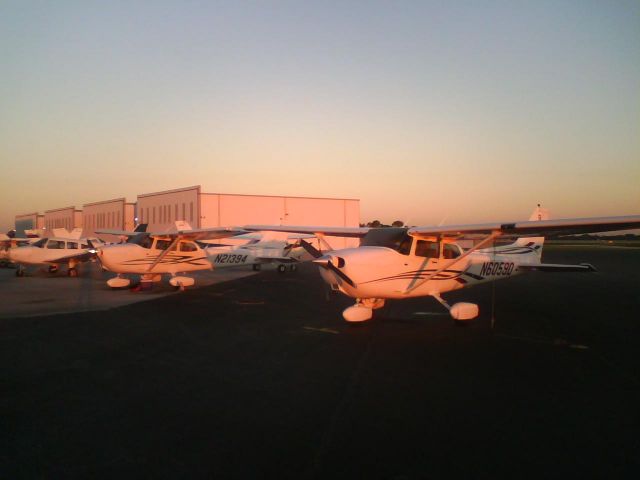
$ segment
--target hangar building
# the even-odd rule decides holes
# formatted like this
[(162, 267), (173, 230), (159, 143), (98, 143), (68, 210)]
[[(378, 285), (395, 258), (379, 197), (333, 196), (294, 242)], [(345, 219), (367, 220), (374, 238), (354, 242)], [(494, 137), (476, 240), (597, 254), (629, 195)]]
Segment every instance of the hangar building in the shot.
[(33, 212), (35, 213), (21, 214), (15, 216), (15, 228), (17, 237), (25, 237), (26, 235), (25, 230), (41, 230), (44, 226), (44, 215)]
[[(132, 231), (135, 227), (135, 203), (127, 203), (125, 197), (116, 199), (84, 204), (82, 213), (83, 219), (83, 235), (88, 237), (95, 236), (95, 230), (102, 229), (111, 229)], [(111, 241), (116, 239), (104, 238)]]
[[(166, 191), (138, 195), (137, 200), (138, 223), (148, 223), (148, 231), (161, 231), (170, 228), (176, 220), (185, 220), (194, 228), (201, 228), (225, 226), (238, 226), (246, 224), (343, 226), (358, 227), (360, 218), (359, 199), (319, 198), (209, 193), (202, 192), (200, 185)], [(334, 239), (332, 245), (338, 248), (346, 244), (345, 239)]]
[(44, 228), (49, 232), (55, 228), (66, 228), (69, 232), (75, 228), (82, 228), (82, 211), (77, 209), (74, 206), (68, 207), (44, 211)]

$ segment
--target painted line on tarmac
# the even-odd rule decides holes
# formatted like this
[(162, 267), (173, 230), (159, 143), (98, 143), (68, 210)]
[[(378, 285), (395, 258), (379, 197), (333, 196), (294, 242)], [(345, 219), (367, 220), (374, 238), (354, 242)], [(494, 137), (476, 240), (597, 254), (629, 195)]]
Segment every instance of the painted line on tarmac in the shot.
[(511, 339), (524, 341), (532, 343), (546, 344), (548, 345), (564, 347), (581, 350), (587, 350), (590, 348), (588, 346), (580, 344), (573, 344), (563, 339), (557, 338), (552, 339), (542, 338), (526, 337), (503, 334), (497, 333), (496, 336)]
[(324, 333), (339, 334), (341, 333), (339, 331), (327, 328), (319, 328), (306, 326), (302, 329), (313, 331), (316, 331)]
[(418, 312), (413, 312), (413, 315), (418, 316), (444, 316), (449, 314), (445, 312), (426, 312), (420, 311)]

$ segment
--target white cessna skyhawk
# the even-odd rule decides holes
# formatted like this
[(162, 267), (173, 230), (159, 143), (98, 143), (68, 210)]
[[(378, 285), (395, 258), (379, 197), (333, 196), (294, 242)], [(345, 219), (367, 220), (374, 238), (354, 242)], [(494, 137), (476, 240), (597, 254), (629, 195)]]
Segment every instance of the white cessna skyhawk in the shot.
[(98, 250), (98, 257), (104, 269), (114, 272), (117, 276), (108, 280), (107, 284), (114, 289), (128, 287), (132, 281), (123, 274), (139, 274), (142, 282), (159, 282), (164, 274), (171, 275), (170, 284), (175, 287), (185, 287), (194, 285), (194, 279), (180, 274), (201, 270), (211, 270), (212, 266), (205, 251), (195, 241), (229, 237), (248, 232), (238, 229), (221, 227), (217, 228), (193, 229), (185, 221), (177, 221), (171, 231), (155, 233), (136, 233), (113, 230), (100, 230), (96, 233), (131, 237), (127, 243), (101, 246)]
[(298, 263), (312, 258), (299, 243), (303, 238), (310, 239), (313, 235), (295, 235), (272, 232), (262, 232), (257, 239), (255, 233), (234, 237), (234, 240), (249, 239), (244, 245), (234, 246), (209, 246), (204, 249), (215, 268), (221, 268), (239, 266), (250, 266), (257, 271), (265, 264), (276, 264), (279, 272), (283, 273), (288, 270), (295, 271)]
[[(313, 261), (319, 265), (322, 278), (334, 289), (356, 299), (356, 304), (344, 310), (343, 315), (346, 321), (357, 322), (372, 319), (373, 310), (381, 308), (387, 299), (400, 299), (424, 296), (432, 296), (448, 309), (454, 320), (464, 321), (477, 317), (479, 310), (476, 304), (462, 302), (450, 305), (440, 296), (447, 292), (536, 270), (550, 272), (593, 271), (594, 267), (588, 264), (576, 265), (544, 264), (540, 261), (545, 235), (591, 233), (640, 228), (640, 215), (611, 217), (549, 220), (544, 209), (537, 208), (529, 221), (425, 227), (397, 228), (304, 227), (255, 225), (242, 227), (248, 230), (273, 230), (336, 236), (361, 238), (361, 247), (333, 250)], [(466, 252), (455, 241), (462, 238), (473, 238), (477, 243)], [(514, 243), (496, 247), (494, 241), (514, 238)]]

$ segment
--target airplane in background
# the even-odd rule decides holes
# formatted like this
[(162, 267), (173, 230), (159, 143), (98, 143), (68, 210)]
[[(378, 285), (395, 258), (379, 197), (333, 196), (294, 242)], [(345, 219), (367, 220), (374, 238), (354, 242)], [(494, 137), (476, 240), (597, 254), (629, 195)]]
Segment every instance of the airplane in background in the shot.
[(180, 288), (194, 285), (195, 279), (182, 274), (188, 272), (202, 270), (211, 270), (213, 267), (205, 250), (198, 245), (197, 241), (225, 238), (245, 233), (245, 230), (221, 227), (217, 228), (192, 229), (188, 223), (183, 221), (177, 221), (172, 229), (165, 232), (139, 233), (112, 230), (99, 230), (95, 233), (131, 237), (126, 243), (100, 246), (97, 255), (104, 269), (116, 273), (116, 277), (109, 279), (106, 283), (113, 288), (125, 288), (131, 284), (131, 280), (124, 275), (129, 274), (140, 274), (142, 283), (160, 282), (164, 274), (172, 275), (169, 282), (172, 286)]
[[(312, 258), (301, 244), (301, 240), (314, 238), (313, 235), (283, 233), (279, 232), (260, 232), (256, 237), (254, 233), (236, 236), (233, 240), (249, 239), (244, 245), (230, 246), (205, 246), (204, 250), (215, 268), (222, 268), (244, 266), (252, 266), (253, 270), (260, 271), (263, 264), (276, 264), (278, 272), (295, 271), (298, 263)], [(206, 245), (206, 241), (200, 243)]]
[[(18, 245), (6, 251), (7, 260), (17, 265), (16, 276), (21, 277), (25, 274), (25, 265), (48, 265), (48, 273), (55, 273), (61, 264), (67, 264), (67, 275), (75, 278), (78, 274), (77, 267), (79, 263), (85, 262), (95, 257), (96, 249), (106, 243), (96, 237), (81, 238), (82, 228), (75, 228), (70, 232), (64, 228), (53, 228), (53, 236), (39, 239), (37, 238), (13, 239), (27, 242), (22, 245)], [(136, 227), (135, 231), (130, 233), (136, 234), (142, 232), (146, 229), (146, 223)]]
[[(350, 322), (362, 322), (372, 318), (373, 310), (383, 307), (387, 299), (401, 299), (431, 295), (448, 310), (453, 319), (463, 322), (478, 317), (479, 309), (475, 303), (461, 302), (450, 305), (442, 298), (442, 294), (478, 284), (508, 278), (531, 271), (556, 272), (594, 272), (594, 267), (588, 264), (575, 265), (547, 264), (541, 261), (544, 236), (616, 231), (640, 228), (640, 215), (628, 216), (550, 220), (547, 211), (539, 206), (528, 221), (502, 222), (482, 224), (450, 225), (404, 228), (331, 227), (251, 225), (242, 227), (249, 231), (268, 230), (315, 234), (321, 238), (325, 235), (361, 238), (360, 247), (330, 251), (313, 261), (319, 266), (322, 278), (334, 290), (356, 299), (356, 303), (343, 311), (343, 318)], [(469, 250), (463, 250), (456, 241), (461, 239), (473, 239), (475, 244)], [(496, 241), (512, 240), (508, 245), (496, 245)]]
[(103, 243), (97, 238), (80, 238), (81, 231), (77, 229), (70, 233), (64, 229), (54, 229), (55, 236), (42, 238), (28, 245), (7, 249), (7, 256), (9, 261), (17, 265), (16, 276), (21, 277), (25, 275), (25, 265), (48, 265), (49, 273), (55, 273), (61, 264), (67, 264), (67, 275), (75, 278), (78, 274), (77, 267), (79, 263), (90, 260), (95, 254), (95, 248)]

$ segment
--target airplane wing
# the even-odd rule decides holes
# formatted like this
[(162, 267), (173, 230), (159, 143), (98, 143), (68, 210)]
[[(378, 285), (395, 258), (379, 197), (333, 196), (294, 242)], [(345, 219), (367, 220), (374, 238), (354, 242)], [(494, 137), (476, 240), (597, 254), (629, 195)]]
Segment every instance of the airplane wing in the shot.
[[(247, 233), (246, 229), (235, 228), (231, 227), (212, 227), (212, 228), (180, 230), (178, 232), (169, 234), (169, 236), (179, 235), (183, 238), (194, 240), (203, 240), (216, 239), (230, 237), (242, 234)], [(164, 234), (156, 234), (160, 236)]]
[(140, 231), (129, 231), (110, 229), (100, 229), (95, 231), (96, 234), (108, 234), (112, 235), (121, 236), (133, 237), (141, 233)]
[(459, 225), (449, 225), (426, 227), (413, 227), (408, 230), (409, 234), (418, 238), (438, 236), (465, 236), (481, 234), (487, 235), (495, 233), (502, 237), (518, 237), (560, 235), (567, 235), (636, 229), (640, 228), (640, 215), (623, 216), (560, 219), (554, 220), (530, 221)]
[[(202, 240), (215, 239), (235, 236), (241, 234), (248, 233), (247, 230), (229, 227), (211, 227), (213, 228), (196, 229), (192, 229), (156, 232), (146, 232), (146, 235), (157, 237), (165, 237), (174, 238), (178, 236), (182, 238), (194, 240)], [(105, 234), (118, 235), (132, 237), (139, 235), (145, 234), (145, 232), (136, 232), (116, 230), (110, 230), (102, 229), (95, 232), (99, 234)]]
[(94, 255), (96, 254), (85, 250), (81, 250), (79, 253), (65, 256), (50, 260), (46, 260), (44, 263), (59, 264), (64, 264), (68, 263), (73, 260), (80, 262), (85, 262), (91, 259)]
[(357, 238), (364, 237), (368, 232), (371, 229), (367, 227), (339, 227), (317, 226), (305, 226), (261, 225), (246, 225), (241, 228), (250, 231), (265, 231), (286, 232), (312, 235), (321, 234), (329, 236), (344, 237), (353, 237)]

